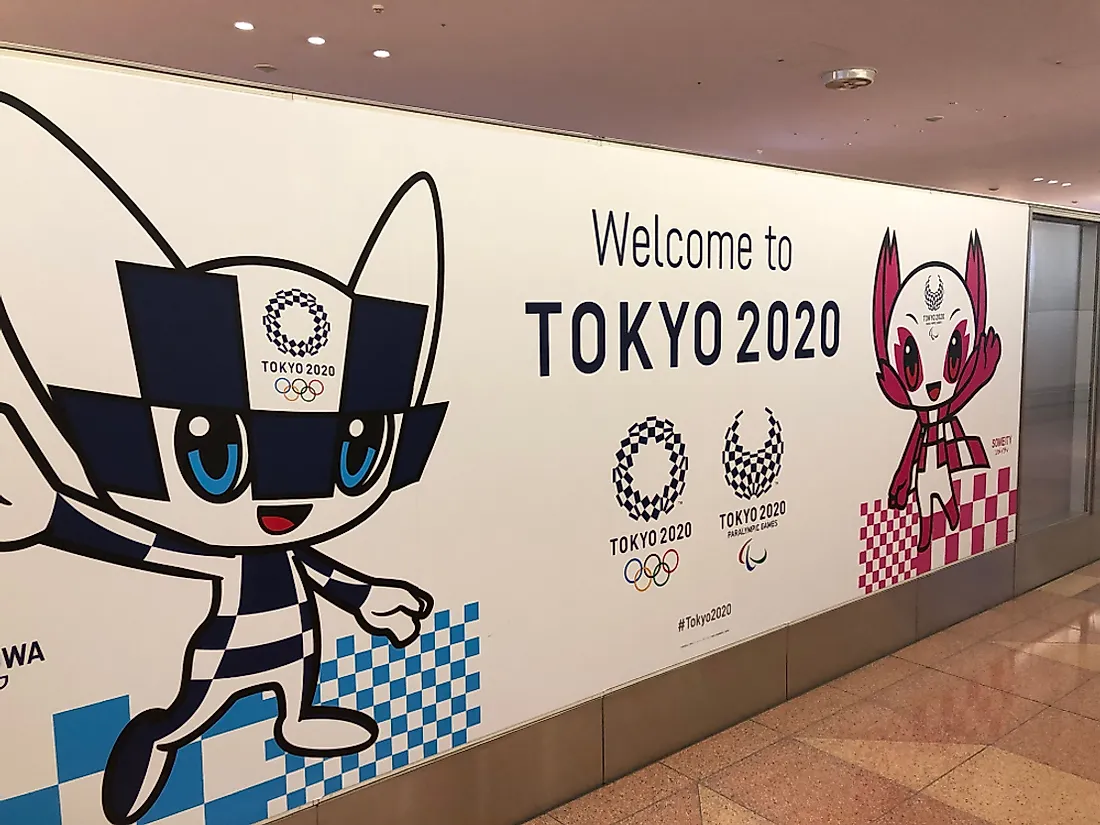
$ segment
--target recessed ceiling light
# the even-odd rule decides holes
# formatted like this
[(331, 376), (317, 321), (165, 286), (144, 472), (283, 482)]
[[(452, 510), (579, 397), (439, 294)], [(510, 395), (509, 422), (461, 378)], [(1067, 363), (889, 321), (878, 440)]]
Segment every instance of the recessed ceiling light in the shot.
[(1051, 185), (1059, 183), (1059, 181), (1054, 179), (1048, 181), (1048, 185)]
[(318, 36), (312, 36), (307, 39), (307, 41), (309, 44), (317, 46), (324, 45), (326, 42), (325, 38)]
[(278, 70), (274, 65), (263, 63), (259, 63), (254, 66), (254, 69), (266, 73), (272, 73)]
[(940, 115), (935, 115), (933, 116), (929, 116), (925, 118), (926, 121), (931, 122), (938, 122), (944, 119), (944, 116)]
[(254, 29), (254, 25), (252, 23), (245, 21), (239, 21), (234, 24), (236, 29), (243, 31), (251, 31)]
[(1064, 182), (1061, 184), (1064, 188), (1065, 187), (1071, 186), (1071, 183), (1069, 182)]
[(391, 54), (388, 50), (382, 49), (378, 49), (373, 52), (373, 56), (376, 58), (383, 59), (390, 58)]
[(1033, 182), (1043, 182), (1045, 179), (1042, 177), (1035, 177), (1034, 179), (1033, 177)]

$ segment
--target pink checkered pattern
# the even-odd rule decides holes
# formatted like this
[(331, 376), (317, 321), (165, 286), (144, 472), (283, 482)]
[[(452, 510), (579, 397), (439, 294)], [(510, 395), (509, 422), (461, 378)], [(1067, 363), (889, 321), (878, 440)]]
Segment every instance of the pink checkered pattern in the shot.
[(895, 585), (938, 568), (1007, 543), (1014, 533), (1017, 509), (1017, 491), (1013, 484), (1011, 467), (977, 473), (969, 477), (954, 480), (955, 493), (960, 507), (960, 524), (957, 530), (949, 533), (945, 515), (937, 509), (932, 523), (932, 545), (928, 553), (917, 554), (919, 516), (915, 500), (911, 500), (906, 511), (892, 510), (882, 499), (860, 505), (863, 524), (860, 530), (861, 549), (859, 559), (863, 571), (859, 577), (859, 587), (867, 594)]

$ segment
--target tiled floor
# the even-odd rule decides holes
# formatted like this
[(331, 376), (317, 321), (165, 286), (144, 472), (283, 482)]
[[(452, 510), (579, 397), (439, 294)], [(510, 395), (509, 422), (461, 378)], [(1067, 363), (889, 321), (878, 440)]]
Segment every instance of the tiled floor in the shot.
[(652, 765), (535, 820), (531, 825), (984, 825), (1100, 825), (1100, 567), (1098, 563), (944, 631)]

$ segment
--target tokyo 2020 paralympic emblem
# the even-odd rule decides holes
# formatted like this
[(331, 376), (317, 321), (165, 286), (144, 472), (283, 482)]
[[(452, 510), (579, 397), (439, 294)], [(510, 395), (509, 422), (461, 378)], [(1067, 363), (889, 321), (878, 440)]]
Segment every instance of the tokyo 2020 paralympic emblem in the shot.
[(781, 425), (772, 410), (765, 408), (768, 418), (768, 434), (763, 446), (757, 451), (748, 450), (741, 441), (739, 429), (744, 410), (737, 414), (726, 435), (723, 457), (726, 481), (737, 497), (746, 500), (754, 500), (766, 494), (774, 485), (781, 471), (784, 448)]
[[(616, 455), (617, 464), (613, 471), (612, 476), (616, 491), (616, 500), (632, 519), (647, 522), (656, 520), (672, 510), (684, 490), (688, 465), (688, 460), (682, 438), (670, 421), (651, 416), (631, 426)], [(658, 493), (644, 494), (635, 489), (632, 471), (636, 455), (650, 442), (663, 446), (667, 452), (670, 465), (668, 481)]]
[[(317, 302), (315, 296), (298, 288), (292, 288), (285, 290), (280, 290), (270, 299), (265, 308), (263, 323), (268, 339), (283, 354), (297, 357), (314, 356), (328, 343), (331, 326), (328, 316), (323, 306)], [(282, 318), (285, 311), (293, 307), (300, 307), (308, 313), (312, 321), (313, 331), (309, 336), (300, 340), (289, 337), (282, 329)]]

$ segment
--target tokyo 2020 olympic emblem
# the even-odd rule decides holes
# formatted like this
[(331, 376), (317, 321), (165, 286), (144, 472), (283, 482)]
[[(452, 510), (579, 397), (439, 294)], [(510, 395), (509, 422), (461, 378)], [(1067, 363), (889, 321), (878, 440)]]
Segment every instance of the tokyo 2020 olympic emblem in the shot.
[(784, 448), (781, 425), (771, 409), (765, 408), (768, 418), (768, 435), (762, 447), (756, 451), (749, 450), (742, 444), (739, 429), (744, 410), (737, 414), (726, 435), (723, 457), (726, 481), (737, 497), (746, 500), (756, 499), (767, 493), (774, 485), (781, 471)]
[[(268, 339), (283, 354), (299, 357), (316, 355), (328, 342), (331, 325), (325, 309), (312, 294), (297, 288), (278, 291), (266, 304), (263, 322)], [(308, 313), (312, 322), (313, 330), (309, 336), (303, 339), (290, 338), (282, 329), (282, 317), (285, 311), (292, 307), (300, 307)]]
[(637, 558), (629, 559), (624, 568), (624, 578), (628, 584), (633, 585), (638, 592), (645, 592), (653, 586), (662, 587), (666, 585), (679, 565), (679, 553), (673, 548), (669, 548), (662, 556), (652, 552), (645, 558), (644, 562)]
[[(662, 514), (670, 512), (683, 492), (685, 484), (688, 462), (682, 437), (676, 431), (672, 422), (651, 416), (631, 426), (616, 455), (617, 464), (612, 473), (613, 480), (616, 490), (616, 500), (632, 519), (647, 522), (658, 519)], [(659, 493), (643, 494), (635, 490), (632, 470), (636, 456), (641, 448), (651, 443), (662, 445), (667, 452), (670, 464), (668, 481)]]

